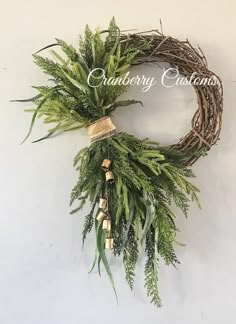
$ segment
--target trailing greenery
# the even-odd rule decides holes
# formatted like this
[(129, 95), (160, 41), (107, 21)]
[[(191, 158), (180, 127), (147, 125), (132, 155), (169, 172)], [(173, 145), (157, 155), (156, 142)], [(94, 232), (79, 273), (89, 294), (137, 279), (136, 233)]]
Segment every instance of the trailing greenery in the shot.
[[(140, 249), (144, 248), (147, 258), (145, 266), (145, 285), (147, 293), (154, 305), (161, 306), (158, 288), (158, 260), (162, 257), (167, 265), (171, 264), (175, 266), (178, 262), (174, 249), (177, 229), (175, 223), (176, 216), (169, 207), (174, 203), (186, 216), (190, 201), (198, 202), (197, 195), (198, 189), (187, 179), (193, 176), (191, 170), (185, 166), (186, 157), (171, 147), (161, 147), (156, 143), (147, 139), (141, 140), (126, 133), (117, 133), (111, 137), (94, 143), (78, 152), (74, 160), (74, 166), (79, 172), (79, 176), (71, 194), (71, 205), (77, 203), (71, 213), (79, 212), (88, 200), (91, 204), (91, 210), (85, 218), (82, 234), (83, 242), (94, 226), (96, 234), (96, 253), (92, 270), (97, 263), (99, 271), (102, 262), (115, 289), (111, 271), (106, 256), (104, 245), (104, 233), (96, 218), (98, 211), (98, 201), (100, 197), (107, 196), (109, 203), (108, 210), (112, 224), (112, 235), (114, 239), (114, 247), (113, 252), (116, 257), (122, 255), (127, 283), (133, 290), (136, 265)], [(87, 81), (90, 71), (96, 68), (104, 68), (107, 77), (121, 77), (128, 71), (131, 65), (143, 50), (153, 46), (151, 41), (125, 48), (120, 41), (120, 32), (113, 18), (107, 31), (101, 31), (97, 29), (94, 33), (86, 26), (84, 38), (80, 38), (79, 51), (59, 39), (47, 48), (57, 46), (62, 50), (60, 54), (52, 50), (53, 59), (45, 58), (38, 54), (34, 55), (34, 61), (50, 78), (47, 86), (39, 86), (35, 87), (38, 93), (35, 97), (28, 100), (34, 103), (34, 107), (30, 110), (33, 114), (30, 129), (25, 139), (29, 136), (33, 127), (36, 117), (42, 118), (46, 124), (53, 124), (48, 133), (43, 139), (50, 136), (55, 132), (77, 130), (104, 116), (109, 116), (119, 107), (124, 107), (138, 102), (134, 100), (120, 101), (119, 96), (129, 88), (122, 85), (111, 86), (102, 84), (98, 87), (90, 87)], [(112, 170), (116, 182), (108, 185), (105, 180), (105, 174), (101, 167), (102, 162), (106, 157), (112, 160)], [(95, 86), (99, 80), (93, 78), (92, 82)]]

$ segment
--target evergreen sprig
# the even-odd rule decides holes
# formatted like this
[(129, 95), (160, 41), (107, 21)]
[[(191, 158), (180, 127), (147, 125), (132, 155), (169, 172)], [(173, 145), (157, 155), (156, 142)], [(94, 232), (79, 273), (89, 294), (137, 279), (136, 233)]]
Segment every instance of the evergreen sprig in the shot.
[(131, 227), (128, 232), (128, 235), (123, 254), (123, 260), (125, 271), (126, 276), (126, 280), (131, 290), (133, 290), (135, 273), (135, 269), (138, 258), (138, 252), (139, 254), (138, 247), (138, 242), (136, 238), (135, 240), (135, 233), (133, 228)]
[(145, 286), (147, 290), (147, 295), (151, 298), (151, 302), (156, 306), (159, 307), (161, 306), (161, 302), (159, 294), (157, 282), (158, 280), (158, 270), (157, 272), (158, 265), (158, 261), (156, 253), (156, 248), (155, 231), (152, 227), (147, 234), (146, 241), (146, 246), (145, 250), (147, 254), (147, 260), (145, 266)]

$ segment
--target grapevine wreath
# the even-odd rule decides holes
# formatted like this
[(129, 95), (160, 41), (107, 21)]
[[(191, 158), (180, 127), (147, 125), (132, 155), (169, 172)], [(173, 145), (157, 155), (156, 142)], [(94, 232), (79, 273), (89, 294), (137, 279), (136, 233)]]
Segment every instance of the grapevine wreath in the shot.
[[(158, 261), (162, 257), (167, 265), (175, 265), (179, 263), (174, 250), (176, 234), (175, 215), (170, 208), (173, 202), (186, 216), (190, 200), (198, 203), (197, 194), (199, 190), (188, 180), (193, 174), (190, 167), (199, 157), (206, 154), (219, 138), (223, 105), (223, 91), (221, 81), (214, 73), (208, 70), (206, 58), (200, 48), (196, 49), (187, 41), (181, 41), (165, 35), (157, 30), (133, 34), (121, 32), (113, 18), (107, 30), (102, 31), (98, 29), (93, 33), (87, 25), (84, 38), (80, 38), (79, 51), (58, 38), (55, 43), (45, 47), (39, 51), (58, 45), (62, 51), (60, 55), (52, 49), (53, 60), (41, 56), (37, 53), (33, 55), (35, 63), (50, 77), (48, 85), (33, 87), (39, 92), (35, 97), (25, 100), (18, 100), (24, 102), (29, 101), (34, 103), (36, 108), (27, 110), (33, 112), (31, 126), (25, 140), (30, 136), (36, 117), (43, 117), (45, 123), (55, 123), (54, 127), (50, 129), (48, 135), (38, 140), (46, 139), (56, 132), (64, 132), (86, 128), (91, 142), (90, 146), (81, 149), (74, 159), (74, 165), (79, 172), (78, 180), (71, 193), (71, 204), (78, 203), (72, 213), (79, 212), (87, 201), (91, 204), (91, 211), (85, 217), (82, 235), (83, 242), (90, 231), (95, 227), (96, 239), (96, 251), (91, 271), (97, 266), (100, 274), (100, 265), (103, 264), (116, 294), (111, 270), (106, 255), (106, 249), (112, 249), (114, 256), (122, 256), (127, 283), (133, 289), (135, 270), (139, 252), (142, 248), (146, 251), (145, 276), (145, 287), (152, 303), (157, 306), (161, 305), (158, 289)], [(191, 130), (176, 144), (169, 146), (161, 146), (157, 143), (146, 139), (139, 139), (132, 135), (117, 130), (111, 119), (112, 113), (118, 108), (140, 103), (134, 100), (119, 100), (120, 95), (129, 89), (127, 84), (100, 84), (100, 69), (104, 70), (107, 78), (122, 78), (134, 65), (164, 62), (177, 69), (181, 75), (189, 79), (195, 71), (195, 78), (199, 77), (214, 78), (214, 85), (193, 83), (199, 105), (192, 119)], [(93, 77), (88, 84), (88, 77), (93, 69)]]

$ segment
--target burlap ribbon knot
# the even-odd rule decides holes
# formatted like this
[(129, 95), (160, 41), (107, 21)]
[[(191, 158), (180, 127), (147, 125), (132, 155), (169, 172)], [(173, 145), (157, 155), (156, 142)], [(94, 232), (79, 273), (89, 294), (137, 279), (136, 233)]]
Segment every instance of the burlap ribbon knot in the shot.
[(110, 117), (106, 116), (97, 120), (86, 127), (88, 134), (92, 143), (106, 138), (111, 136), (116, 133), (116, 128), (112, 121)]

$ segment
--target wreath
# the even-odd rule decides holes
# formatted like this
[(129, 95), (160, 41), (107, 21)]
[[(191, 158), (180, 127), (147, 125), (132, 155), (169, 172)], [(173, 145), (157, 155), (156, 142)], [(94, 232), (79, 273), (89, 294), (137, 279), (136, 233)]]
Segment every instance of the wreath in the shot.
[[(133, 289), (135, 272), (139, 251), (145, 249), (146, 256), (144, 285), (152, 303), (157, 306), (162, 306), (158, 288), (158, 264), (161, 257), (167, 265), (176, 266), (179, 262), (174, 250), (177, 228), (175, 224), (176, 216), (170, 208), (173, 203), (187, 216), (190, 201), (194, 201), (200, 206), (197, 195), (200, 190), (188, 180), (194, 176), (190, 167), (200, 156), (205, 155), (212, 145), (216, 144), (221, 130), (222, 102), (223, 93), (221, 79), (208, 69), (206, 59), (200, 48), (196, 49), (187, 41), (181, 41), (165, 35), (157, 30), (132, 34), (120, 32), (113, 17), (107, 30), (93, 32), (86, 26), (84, 38), (80, 38), (79, 51), (62, 40), (56, 38), (56, 43), (47, 46), (33, 55), (35, 63), (50, 77), (48, 85), (34, 87), (38, 92), (35, 97), (25, 100), (16, 100), (22, 102), (33, 101), (34, 109), (28, 109), (33, 115), (29, 131), (24, 141), (29, 137), (37, 117), (43, 117), (45, 124), (54, 123), (47, 135), (33, 142), (37, 142), (46, 139), (56, 132), (65, 132), (86, 128), (92, 144), (80, 150), (74, 159), (74, 166), (79, 172), (78, 180), (72, 191), (70, 204), (78, 203), (70, 214), (79, 212), (87, 201), (91, 204), (91, 211), (85, 217), (82, 235), (83, 244), (89, 232), (95, 227), (96, 239), (95, 255), (91, 271), (97, 266), (100, 274), (100, 266), (103, 264), (116, 294), (113, 278), (107, 257), (107, 250), (112, 249), (114, 256), (122, 256), (127, 284)], [(132, 135), (117, 130), (111, 119), (112, 114), (117, 108), (141, 103), (135, 100), (119, 100), (120, 95), (128, 90), (129, 86), (118, 82), (112, 85), (100, 84), (101, 68), (105, 73), (106, 78), (122, 78), (134, 65), (151, 63), (166, 62), (188, 80), (195, 71), (195, 77), (214, 77), (215, 84), (211, 86), (204, 84), (193, 84), (199, 105), (192, 119), (192, 128), (178, 143), (168, 146), (161, 146), (157, 143), (148, 139), (139, 139)], [(52, 50), (53, 59), (45, 58), (37, 54), (41, 51), (59, 45), (62, 54)]]

